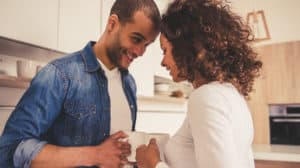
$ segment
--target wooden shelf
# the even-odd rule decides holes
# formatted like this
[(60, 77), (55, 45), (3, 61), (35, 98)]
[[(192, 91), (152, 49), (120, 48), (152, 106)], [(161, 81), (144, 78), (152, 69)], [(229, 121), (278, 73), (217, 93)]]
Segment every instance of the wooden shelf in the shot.
[(28, 88), (30, 83), (31, 79), (14, 77), (15, 76), (0, 75), (0, 85), (1, 87), (18, 88)]

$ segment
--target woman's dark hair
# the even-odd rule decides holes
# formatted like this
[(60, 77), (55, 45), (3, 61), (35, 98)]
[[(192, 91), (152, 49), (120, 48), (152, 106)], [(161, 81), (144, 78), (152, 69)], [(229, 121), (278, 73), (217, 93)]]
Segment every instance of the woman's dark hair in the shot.
[(252, 91), (254, 80), (259, 74), (259, 70), (262, 66), (262, 62), (257, 59), (257, 55), (248, 44), (253, 40), (249, 26), (245, 25), (240, 17), (231, 12), (228, 4), (224, 2), (215, 0), (176, 0), (169, 5), (166, 13), (162, 15), (161, 32), (166, 37), (173, 47), (172, 53), (175, 61), (180, 71), (180, 75), (192, 83), (199, 74), (208, 81), (213, 81), (230, 82), (237, 87), (240, 93), (247, 97), (248, 93)]
[(157, 6), (153, 0), (116, 0), (113, 5), (110, 12), (110, 15), (114, 14), (118, 15), (120, 22), (124, 24), (124, 23), (131, 22), (133, 18), (134, 13), (138, 11), (140, 11), (144, 12), (145, 15), (150, 18), (150, 19), (153, 23), (154, 27), (155, 30), (159, 30), (159, 26), (160, 24), (161, 18), (159, 10)]

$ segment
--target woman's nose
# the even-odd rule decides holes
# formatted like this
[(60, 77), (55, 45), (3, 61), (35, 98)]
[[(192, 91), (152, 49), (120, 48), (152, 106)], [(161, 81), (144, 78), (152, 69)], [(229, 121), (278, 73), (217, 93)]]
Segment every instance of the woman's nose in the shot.
[(161, 66), (164, 67), (166, 66), (165, 59), (163, 58), (161, 62)]

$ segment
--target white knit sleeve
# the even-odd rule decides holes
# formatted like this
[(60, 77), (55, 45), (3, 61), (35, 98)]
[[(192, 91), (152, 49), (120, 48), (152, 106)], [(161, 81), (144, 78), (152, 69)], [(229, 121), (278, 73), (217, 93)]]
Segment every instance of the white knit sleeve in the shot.
[(169, 168), (169, 166), (164, 162), (160, 161), (156, 166), (155, 168)]

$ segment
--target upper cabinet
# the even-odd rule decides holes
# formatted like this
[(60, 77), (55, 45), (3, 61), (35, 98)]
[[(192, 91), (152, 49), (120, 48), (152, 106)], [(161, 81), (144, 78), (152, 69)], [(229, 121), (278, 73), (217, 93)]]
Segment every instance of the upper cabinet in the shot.
[(97, 40), (101, 31), (101, 0), (89, 0), (88, 3), (83, 0), (28, 0), (24, 1), (14, 0), (0, 0), (0, 19), (1, 23), (0, 32), (0, 36), (2, 36), (20, 41), (22, 41), (44, 47), (69, 53), (79, 50), (90, 40)]
[(79, 50), (84, 47), (87, 42), (91, 40), (96, 41), (98, 40), (100, 34), (101, 18), (101, 0), (89, 0), (88, 2), (85, 0), (60, 0), (59, 7), (58, 35), (58, 50), (69, 53)]
[(2, 36), (14, 39), (49, 48), (56, 49), (57, 47), (57, 42), (58, 30), (57, 30), (59, 14), (59, 0), (20, 0), (0, 0), (0, 20), (1, 24), (0, 29), (0, 36)]

